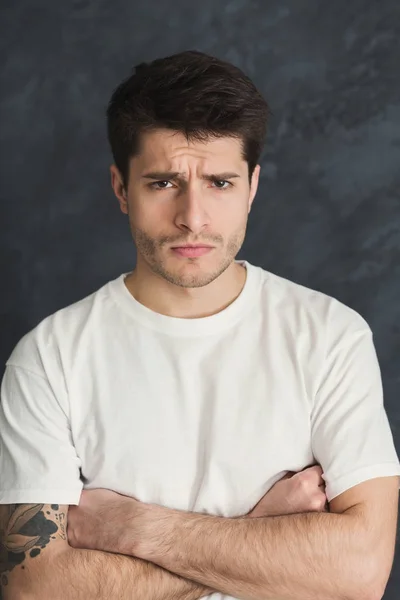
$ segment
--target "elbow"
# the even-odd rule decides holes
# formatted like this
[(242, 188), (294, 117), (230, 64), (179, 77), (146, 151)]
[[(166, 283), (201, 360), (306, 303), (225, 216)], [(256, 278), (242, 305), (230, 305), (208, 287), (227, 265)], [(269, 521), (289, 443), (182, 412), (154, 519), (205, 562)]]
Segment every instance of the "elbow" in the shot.
[(394, 558), (394, 547), (393, 550), (379, 553), (379, 552), (373, 553), (370, 562), (369, 576), (365, 590), (367, 593), (359, 596), (360, 600), (363, 598), (368, 598), (368, 600), (382, 600), (385, 594), (388, 581), (392, 570)]
[(9, 573), (3, 579), (3, 583), (0, 582), (0, 600), (32, 600), (31, 581), (31, 577), (27, 572), (27, 570), (23, 571), (19, 571), (16, 569)]
[(19, 589), (15, 589), (15, 585), (14, 587), (8, 585), (2, 587), (0, 583), (0, 600), (31, 600), (31, 596), (26, 594), (26, 592)]
[(382, 572), (381, 566), (377, 557), (361, 550), (360, 546), (354, 553), (354, 558), (347, 561), (347, 569), (342, 572), (342, 578), (337, 572), (336, 581), (342, 590), (336, 589), (336, 593), (339, 592), (336, 597), (342, 600), (382, 600), (387, 583), (388, 577), (384, 578)]
[(361, 593), (353, 600), (382, 600), (384, 596), (385, 590), (386, 589), (379, 589), (376, 587), (370, 586), (366, 593)]
[[(386, 581), (384, 585), (383, 586), (381, 581), (376, 581), (375, 579), (375, 581), (371, 583), (367, 597), (371, 600), (382, 600), (384, 597), (387, 583)], [(360, 600), (361, 600), (361, 596), (360, 595)]]
[[(384, 596), (386, 588), (387, 582), (387, 577), (385, 581), (382, 580), (382, 574), (378, 575), (371, 570), (368, 577), (364, 577), (362, 588), (361, 590), (359, 585), (357, 592), (351, 596), (351, 600), (382, 600)], [(376, 571), (376, 565), (374, 565), (375, 569)]]
[(384, 595), (384, 589), (383, 591), (375, 585), (371, 585), (363, 586), (361, 591), (359, 585), (356, 592), (352, 591), (351, 593), (345, 594), (342, 598), (342, 600), (382, 600)]
[(0, 600), (36, 600), (36, 595), (33, 595), (31, 591), (28, 591), (24, 588), (10, 586), (6, 586), (2, 588), (0, 587)]

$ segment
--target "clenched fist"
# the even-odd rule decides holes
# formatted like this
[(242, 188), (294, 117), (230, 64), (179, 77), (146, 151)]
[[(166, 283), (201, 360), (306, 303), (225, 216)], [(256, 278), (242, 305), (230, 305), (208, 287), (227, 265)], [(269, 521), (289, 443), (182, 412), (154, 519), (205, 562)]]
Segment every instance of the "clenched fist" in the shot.
[(289, 472), (283, 478), (276, 482), (246, 516), (251, 518), (283, 515), (308, 512), (329, 512), (329, 507), (325, 493), (325, 483), (322, 477), (322, 469), (319, 465), (315, 465), (297, 473)]

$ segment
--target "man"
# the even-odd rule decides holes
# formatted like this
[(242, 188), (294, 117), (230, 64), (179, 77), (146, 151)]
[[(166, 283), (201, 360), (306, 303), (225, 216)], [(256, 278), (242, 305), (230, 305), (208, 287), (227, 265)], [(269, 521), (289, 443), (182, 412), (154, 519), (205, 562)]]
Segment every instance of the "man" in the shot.
[[(249, 213), (257, 190), (268, 112), (267, 104), (252, 82), (237, 67), (199, 52), (189, 51), (141, 65), (114, 92), (107, 111), (109, 140), (115, 163), (111, 167), (111, 184), (122, 212), (127, 215), (137, 251), (137, 267), (107, 283), (91, 295), (47, 317), (19, 341), (8, 360), (2, 386), (0, 421), (3, 587), (5, 598), (75, 599), (106, 598), (195, 598), (215, 594), (214, 598), (283, 599), (381, 599), (392, 565), (396, 535), (399, 463), (383, 403), (380, 373), (370, 328), (359, 314), (335, 299), (235, 258), (243, 243)], [(267, 510), (250, 519), (252, 509), (280, 479), (314, 464), (320, 465), (330, 510), (268, 516)]]

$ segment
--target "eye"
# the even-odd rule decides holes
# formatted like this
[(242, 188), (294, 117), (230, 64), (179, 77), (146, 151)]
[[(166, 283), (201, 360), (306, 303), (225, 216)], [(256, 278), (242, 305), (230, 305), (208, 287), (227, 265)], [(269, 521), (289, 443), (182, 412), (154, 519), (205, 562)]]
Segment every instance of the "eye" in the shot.
[(155, 187), (159, 184), (170, 183), (169, 181), (165, 180), (160, 180), (162, 181), (157, 181), (150, 184), (149, 185), (150, 188), (161, 190), (162, 189), (167, 189), (169, 188), (163, 187)]
[[(149, 187), (156, 190), (168, 189), (170, 189), (163, 185), (159, 188), (160, 184), (166, 184), (171, 183), (170, 181), (166, 180), (160, 180), (149, 184)], [(216, 186), (219, 190), (223, 191), (234, 185), (230, 182), (226, 180), (215, 180), (211, 183), (218, 184), (229, 184), (225, 187), (223, 187), (218, 185)]]
[(214, 180), (214, 183), (223, 183), (221, 184), (227, 183), (228, 185), (227, 187), (223, 187), (217, 186), (217, 189), (219, 189), (223, 191), (227, 189), (229, 189), (227, 188), (234, 185), (230, 182), (226, 180)]

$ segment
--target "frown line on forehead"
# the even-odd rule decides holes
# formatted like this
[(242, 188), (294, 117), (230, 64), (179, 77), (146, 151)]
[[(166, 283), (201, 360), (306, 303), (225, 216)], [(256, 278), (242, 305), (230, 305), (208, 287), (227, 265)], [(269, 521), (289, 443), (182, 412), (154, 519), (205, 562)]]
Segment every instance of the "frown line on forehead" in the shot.
[[(163, 180), (181, 179), (183, 180), (187, 179), (186, 174), (176, 171), (152, 171), (143, 174), (142, 178), (148, 179)], [(204, 180), (212, 181), (215, 180), (225, 180), (240, 177), (239, 173), (233, 172), (224, 172), (220, 173), (208, 174), (206, 173), (202, 174), (200, 178)]]

